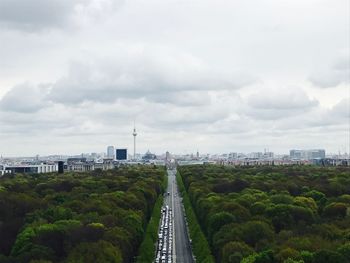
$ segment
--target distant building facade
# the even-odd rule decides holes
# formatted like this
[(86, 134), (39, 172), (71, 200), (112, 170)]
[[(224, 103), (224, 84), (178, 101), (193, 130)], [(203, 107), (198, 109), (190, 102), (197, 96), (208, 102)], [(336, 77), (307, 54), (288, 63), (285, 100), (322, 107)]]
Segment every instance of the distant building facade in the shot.
[(7, 167), (3, 165), (0, 165), (0, 176), (2, 176), (6, 174), (11, 174), (11, 170), (6, 170), (5, 168)]
[(62, 161), (58, 161), (58, 172), (59, 174), (63, 174), (64, 172), (64, 162)]
[(253, 159), (261, 159), (263, 157), (263, 153), (261, 152), (253, 152), (248, 154), (248, 158)]
[(68, 165), (72, 163), (76, 163), (80, 162), (84, 163), (87, 162), (87, 158), (85, 157), (71, 157), (73, 158), (69, 158), (68, 157), (67, 162)]
[(25, 174), (29, 173), (30, 174), (51, 173), (59, 171), (58, 170), (58, 165), (56, 164), (48, 164), (28, 165), (24, 165), (20, 164), (22, 165), (14, 165), (4, 166), (0, 167), (1, 172), (2, 176), (4, 174), (15, 174), (20, 173)]
[(120, 161), (127, 160), (127, 149), (116, 149), (116, 160)]
[(325, 158), (326, 154), (324, 149), (318, 149), (302, 150), (298, 150), (292, 149), (294, 150), (290, 150), (290, 157), (291, 159), (304, 160), (320, 159)]
[(142, 158), (143, 160), (147, 161), (151, 160), (155, 160), (156, 159), (156, 155), (152, 153), (148, 150)]
[(103, 170), (107, 170), (112, 169), (115, 167), (114, 163), (112, 159), (104, 159), (104, 160), (100, 162), (86, 161), (71, 161), (67, 162), (67, 164), (66, 168), (68, 171), (83, 172), (93, 171), (97, 169)]
[(113, 146), (108, 146), (107, 149), (107, 157), (110, 158), (115, 159), (115, 147)]
[(165, 155), (165, 159), (168, 161), (172, 160), (171, 159), (171, 154), (167, 151)]
[(264, 158), (274, 158), (274, 152), (264, 152), (263, 157)]
[(228, 158), (231, 159), (237, 159), (238, 155), (236, 152), (231, 152), (230, 154), (229, 152)]

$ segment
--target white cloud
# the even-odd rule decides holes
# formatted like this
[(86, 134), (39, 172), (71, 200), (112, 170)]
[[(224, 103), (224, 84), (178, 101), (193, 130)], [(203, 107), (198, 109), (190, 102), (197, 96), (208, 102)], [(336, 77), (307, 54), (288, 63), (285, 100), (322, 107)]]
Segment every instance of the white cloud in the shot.
[(0, 149), (0, 153), (16, 155), (40, 153), (72, 153), (103, 150), (109, 144), (128, 146), (132, 144), (131, 128), (135, 118), (139, 132), (138, 140), (139, 150), (171, 151), (196, 150), (213, 152), (258, 150), (269, 146), (271, 150), (286, 151), (291, 147), (325, 147), (336, 152), (340, 146), (348, 143), (348, 120), (349, 51), (349, 9), (347, 0), (278, 1), (274, 0), (249, 1), (203, 0), (180, 1), (176, 0), (71, 0), (25, 0), (0, 0)]
[(87, 23), (91, 18), (104, 16), (102, 13), (111, 12), (119, 7), (122, 3), (122, 1), (116, 0), (52, 0), (48, 1), (44, 0), (28, 0), (24, 1), (18, 0), (0, 0), (0, 26), (7, 28), (32, 32), (55, 28), (63, 28), (75, 24), (77, 25)]
[(283, 88), (277, 90), (273, 90), (266, 88), (254, 94), (249, 96), (247, 100), (248, 105), (252, 106), (254, 108), (264, 110), (281, 110), (306, 109), (315, 106), (317, 106), (318, 102), (314, 100), (309, 98), (305, 92), (302, 89), (294, 87), (289, 87)]
[[(177, 53), (173, 51), (159, 50), (141, 48), (135, 52), (127, 50), (125, 54), (107, 58), (98, 58), (87, 61), (76, 62), (71, 65), (68, 76), (61, 79), (54, 83), (48, 98), (54, 102), (69, 104), (74, 104), (89, 101), (112, 103), (121, 98), (142, 98), (159, 103), (172, 103), (186, 105), (196, 105), (205, 103), (209, 101), (209, 96), (205, 94), (205, 91), (216, 90), (231, 90), (238, 89), (253, 82), (254, 78), (247, 75), (235, 72), (225, 73), (220, 69), (208, 65), (204, 62), (190, 55), (182, 53)], [(197, 96), (202, 93), (202, 97)]]
[(245, 113), (249, 116), (259, 119), (268, 120), (282, 119), (291, 116), (298, 116), (307, 112), (314, 107), (318, 106), (318, 101), (314, 99), (309, 98), (307, 94), (301, 89), (296, 87), (291, 87), (287, 88), (274, 89), (266, 88), (262, 89), (257, 92), (250, 95), (246, 98), (246, 103), (247, 105)]
[(309, 79), (314, 85), (322, 88), (326, 88), (335, 87), (342, 84), (349, 85), (350, 83), (350, 55), (348, 50), (344, 55), (340, 57), (329, 67), (322, 67), (316, 72), (311, 75)]
[(45, 98), (48, 91), (48, 87), (44, 85), (36, 86), (38, 87), (27, 84), (23, 84), (14, 87), (8, 92), (5, 95), (0, 101), (0, 109), (4, 111), (9, 112), (34, 113), (47, 106), (48, 106), (48, 102)]

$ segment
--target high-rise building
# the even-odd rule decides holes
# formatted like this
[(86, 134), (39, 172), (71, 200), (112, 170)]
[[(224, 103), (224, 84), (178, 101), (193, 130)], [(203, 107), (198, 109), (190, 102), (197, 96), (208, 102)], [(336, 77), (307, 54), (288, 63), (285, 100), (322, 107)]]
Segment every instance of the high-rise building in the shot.
[(298, 150), (292, 149), (294, 150), (290, 150), (290, 158), (293, 159), (297, 159), (310, 160), (314, 159), (325, 158), (325, 150), (323, 149), (318, 149), (302, 150)]
[(314, 159), (325, 158), (325, 150), (323, 149), (314, 149), (312, 150), (308, 150), (307, 153), (307, 158), (310, 159)]
[(64, 162), (62, 161), (58, 161), (58, 172), (59, 174), (63, 174), (64, 172)]
[(171, 160), (171, 156), (169, 152), (167, 151), (165, 155), (166, 160), (169, 161)]
[(115, 150), (114, 146), (108, 146), (107, 149), (107, 157), (110, 158), (115, 159)]
[(237, 159), (238, 156), (236, 152), (231, 152), (230, 154), (229, 152), (228, 158), (231, 159)]
[(264, 151), (263, 158), (274, 158), (274, 154), (275, 153), (271, 152), (267, 151), (269, 152), (265, 152)]
[(290, 150), (290, 158), (293, 159), (301, 159), (302, 157), (302, 150), (298, 150), (292, 149), (294, 150)]
[(119, 160), (127, 160), (127, 149), (116, 149), (116, 159)]
[(248, 154), (248, 158), (255, 159), (259, 159), (263, 157), (263, 153), (261, 152), (252, 152)]

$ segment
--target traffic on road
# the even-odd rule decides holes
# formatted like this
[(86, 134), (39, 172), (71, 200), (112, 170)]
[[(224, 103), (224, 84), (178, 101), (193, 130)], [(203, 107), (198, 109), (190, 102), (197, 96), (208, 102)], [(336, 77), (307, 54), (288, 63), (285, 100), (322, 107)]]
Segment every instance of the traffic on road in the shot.
[(195, 262), (192, 251), (191, 242), (189, 237), (187, 223), (184, 209), (177, 185), (176, 180), (176, 169), (168, 169), (168, 184), (167, 191), (164, 196), (164, 204), (161, 211), (161, 216), (158, 234), (158, 241), (156, 245), (156, 252), (155, 263), (191, 263)]
[(158, 263), (172, 263), (173, 243), (173, 231), (172, 212), (171, 208), (167, 205), (162, 208), (161, 215), (161, 221), (158, 234), (158, 238), (157, 253), (155, 262)]

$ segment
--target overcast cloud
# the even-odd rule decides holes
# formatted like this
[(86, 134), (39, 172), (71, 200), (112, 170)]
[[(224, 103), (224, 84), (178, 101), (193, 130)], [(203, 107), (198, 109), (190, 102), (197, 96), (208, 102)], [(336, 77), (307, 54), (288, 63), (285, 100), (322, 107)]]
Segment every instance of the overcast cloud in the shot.
[(283, 0), (240, 0), (236, 1), (218, 0), (39, 0), (0, 0), (0, 153), (5, 156), (65, 153), (102, 152), (109, 145), (132, 148), (132, 127), (135, 119), (138, 132), (138, 151), (189, 153), (197, 151), (211, 153), (261, 151), (265, 148), (284, 154), (291, 148), (325, 148), (328, 152), (349, 151), (350, 88), (349, 31), (349, 2), (345, 0)]

